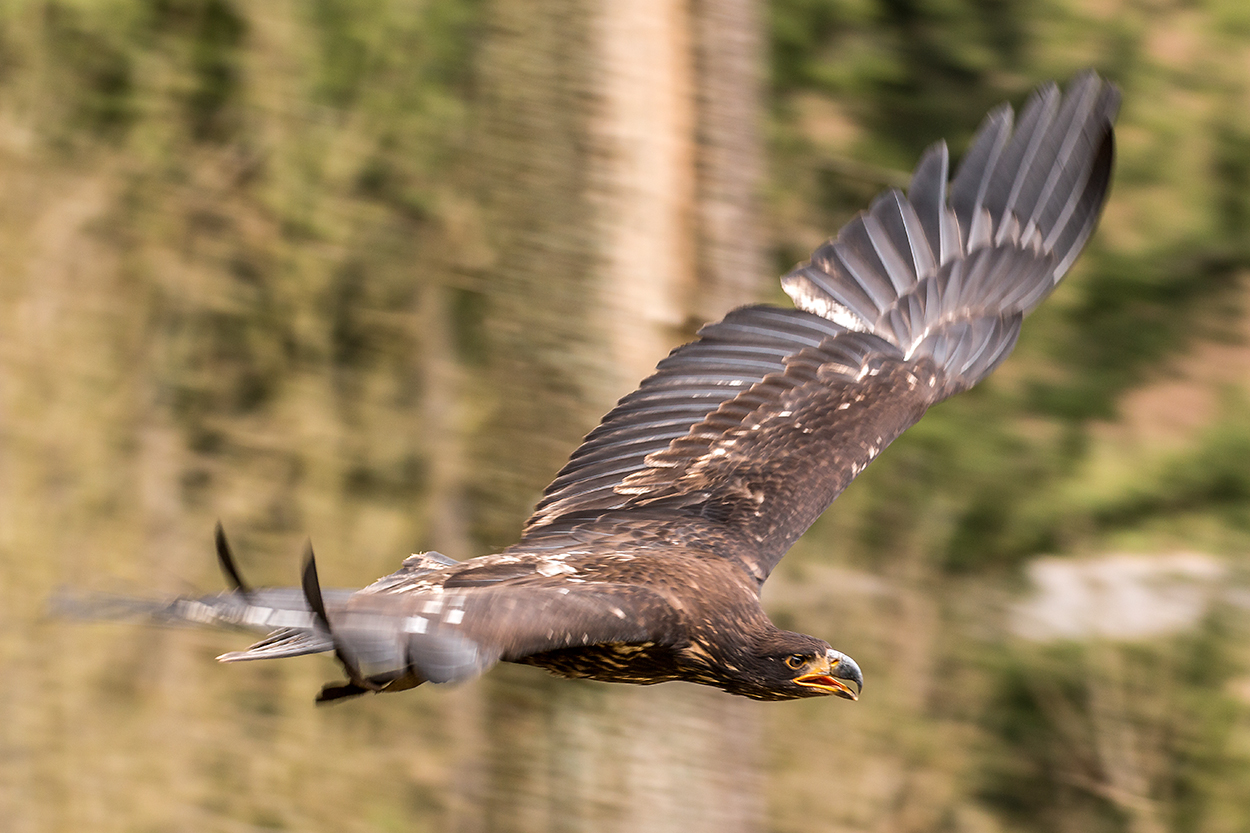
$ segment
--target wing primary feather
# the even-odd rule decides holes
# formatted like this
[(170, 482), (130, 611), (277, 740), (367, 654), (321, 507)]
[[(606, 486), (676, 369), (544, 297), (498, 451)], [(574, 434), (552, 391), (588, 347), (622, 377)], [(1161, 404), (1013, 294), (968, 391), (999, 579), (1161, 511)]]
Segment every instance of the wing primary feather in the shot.
[(1011, 140), (996, 163), (994, 174), (984, 199), (985, 205), (998, 222), (996, 243), (1001, 244), (1012, 238), (1006, 220), (1016, 216), (1016, 205), (1027, 176), (1032, 167), (1039, 149), (1047, 134), (1047, 128), (1054, 119), (1059, 93), (1057, 86), (1051, 83), (1035, 91), (1027, 102)]
[[(1091, 74), (1085, 74), (1076, 80), (1060, 103), (1058, 111), (1044, 139), (1035, 162), (1025, 175), (1017, 212), (1027, 230), (1031, 227), (1044, 234), (1055, 217), (1049, 209), (1053, 194), (1065, 194), (1073, 190), (1071, 184), (1088, 173), (1082, 167), (1070, 164), (1089, 122), (1089, 117), (1097, 103), (1096, 78)], [(1059, 187), (1065, 180), (1070, 184), (1067, 188)]]
[(970, 147), (963, 157), (950, 186), (950, 205), (955, 212), (969, 251), (973, 249), (971, 229), (978, 219), (998, 159), (1010, 136), (1014, 113), (1009, 105), (1003, 104), (991, 111), (978, 129)]
[(214, 533), (215, 547), (219, 565), (232, 587), (240, 593), (246, 601), (251, 601), (253, 594), (251, 587), (243, 580), (225, 534), (222, 524), (219, 520), (216, 524)]
[(926, 232), (914, 206), (900, 195), (900, 201), (897, 208), (902, 232), (905, 236), (905, 244), (912, 257), (912, 265), (916, 281), (933, 274), (939, 263), (940, 249), (931, 246)]
[(848, 329), (864, 330), (877, 313), (877, 308), (866, 291), (854, 281), (844, 279), (833, 283), (834, 274), (841, 275), (840, 269), (832, 262), (819, 263), (814, 261), (796, 268), (781, 278), (781, 286), (799, 309), (838, 323)]
[(305, 555), (305, 561), (301, 577), (301, 587), (309, 607), (327, 632), (332, 633), (319, 581), (313, 548), (311, 542), (307, 543)]
[(908, 190), (907, 199), (915, 209), (915, 213), (922, 227), (934, 260), (940, 265), (952, 255), (945, 247), (946, 236), (942, 227), (947, 209), (946, 194), (949, 159), (949, 153), (945, 142), (937, 142), (926, 150), (914, 172)]
[(874, 201), (873, 206), (864, 217), (864, 228), (892, 284), (896, 295), (904, 294), (916, 281), (916, 261), (903, 214), (904, 196), (898, 189), (891, 189)]
[(1050, 248), (1060, 256), (1053, 272), (1058, 276), (1065, 274), (1080, 253), (1093, 230), (1107, 197), (1114, 157), (1114, 135), (1109, 120), (1105, 125), (1085, 188), (1072, 204), (1071, 216), (1060, 225), (1056, 224), (1056, 230), (1063, 228), (1062, 233), (1052, 235), (1053, 241)]
[(896, 297), (897, 291), (887, 269), (879, 257), (865, 224), (867, 215), (861, 213), (849, 223), (838, 236), (834, 252), (838, 264), (844, 273), (860, 286), (870, 298), (874, 307), (874, 318)]

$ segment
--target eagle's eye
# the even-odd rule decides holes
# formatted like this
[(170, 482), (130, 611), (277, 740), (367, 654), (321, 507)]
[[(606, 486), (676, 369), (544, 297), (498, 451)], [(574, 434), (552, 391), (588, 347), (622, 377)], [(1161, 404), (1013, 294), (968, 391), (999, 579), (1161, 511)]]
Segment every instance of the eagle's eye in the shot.
[(808, 661), (806, 656), (798, 654), (793, 654), (785, 657), (785, 662), (788, 667), (796, 670), (802, 667)]

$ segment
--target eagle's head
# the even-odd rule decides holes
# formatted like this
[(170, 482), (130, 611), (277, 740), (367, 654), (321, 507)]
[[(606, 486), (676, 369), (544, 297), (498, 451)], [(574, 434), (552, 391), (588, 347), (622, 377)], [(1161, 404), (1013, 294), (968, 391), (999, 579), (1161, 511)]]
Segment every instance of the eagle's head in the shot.
[[(857, 663), (822, 640), (803, 634), (785, 631), (774, 631), (765, 635), (749, 649), (715, 662), (709, 674), (700, 675), (705, 680), (731, 693), (761, 700), (785, 700), (830, 695), (856, 701), (863, 686), (863, 675)], [(713, 683), (707, 676), (718, 678)]]
[(816, 654), (792, 653), (781, 660), (791, 674), (789, 684), (795, 687), (793, 697), (832, 695), (851, 700), (857, 700), (863, 686), (862, 671), (852, 658), (822, 643), (825, 652)]

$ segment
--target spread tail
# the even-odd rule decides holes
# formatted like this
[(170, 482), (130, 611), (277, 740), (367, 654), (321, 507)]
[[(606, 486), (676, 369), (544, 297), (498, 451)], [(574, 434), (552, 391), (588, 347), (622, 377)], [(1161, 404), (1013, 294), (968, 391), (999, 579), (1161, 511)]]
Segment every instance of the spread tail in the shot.
[[(224, 593), (200, 597), (180, 597), (168, 602), (111, 594), (62, 591), (51, 600), (50, 609), (54, 616), (84, 620), (143, 621), (164, 625), (186, 624), (229, 627), (269, 632), (267, 636), (244, 651), (230, 652), (218, 658), (224, 662), (284, 658), (334, 650), (333, 640), (324, 625), (324, 606), (315, 612), (303, 588), (253, 588), (243, 579), (221, 525), (215, 527), (215, 543), (219, 566), (233, 589)], [(325, 598), (333, 605), (342, 604), (350, 595), (350, 591), (334, 590), (325, 592)], [(316, 602), (324, 605), (319, 595)]]

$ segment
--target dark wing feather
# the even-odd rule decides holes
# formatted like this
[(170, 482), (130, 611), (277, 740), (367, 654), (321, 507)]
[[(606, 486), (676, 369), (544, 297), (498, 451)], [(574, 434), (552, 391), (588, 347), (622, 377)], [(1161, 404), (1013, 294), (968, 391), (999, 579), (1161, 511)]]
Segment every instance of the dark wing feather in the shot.
[(719, 529), (707, 537), (709, 548), (740, 561), (747, 572), (762, 583), (793, 542), (886, 445), (915, 422), (940, 395), (943, 375), (930, 361), (907, 362), (895, 350), (869, 334), (847, 333), (816, 348), (806, 349), (792, 356), (784, 372), (763, 381), (754, 390), (761, 402), (735, 400), (727, 403), (621, 483), (618, 491), (629, 498), (631, 506), (665, 509)]
[[(569, 580), (572, 572), (590, 575), (620, 568), (614, 559), (578, 559), (567, 545), (536, 557), (490, 556), (459, 564), (436, 553), (413, 556), (403, 569), (354, 594), (322, 590), (328, 633), (310, 610), (305, 593), (261, 589), (247, 602), (237, 592), (198, 600), (179, 600), (185, 609), (178, 618), (200, 621), (243, 622), (252, 627), (273, 627), (270, 635), (245, 650), (224, 655), (220, 659), (232, 662), (292, 656), (335, 650), (355, 677), (378, 687), (405, 678), (411, 668), (421, 680), (442, 683), (463, 681), (479, 675), (498, 662), (518, 660), (540, 652), (607, 644), (676, 643), (680, 635), (678, 615), (660, 593), (632, 582)], [(284, 604), (274, 612), (270, 605)]]
[(677, 617), (671, 607), (657, 594), (636, 584), (600, 584), (573, 586), (549, 581), (546, 586), (527, 586), (520, 591), (514, 586), (478, 590), (467, 595), (466, 635), (473, 640), (493, 646), (503, 660), (511, 661), (544, 651), (604, 644), (633, 644), (670, 640), (677, 631)]
[(846, 332), (844, 328), (818, 316), (763, 307), (737, 309), (719, 323), (704, 328), (699, 341), (678, 349), (658, 365), (657, 372), (621, 402), (586, 439), (547, 490), (527, 525), (527, 532), (567, 513), (622, 508), (629, 497), (618, 490), (625, 478), (647, 467), (647, 458), (687, 436), (692, 428), (729, 403), (733, 412), (741, 414), (764, 403), (772, 390), (755, 388), (767, 377), (782, 375), (791, 356)]
[[(547, 535), (563, 536), (587, 521), (616, 525), (624, 517), (636, 517), (641, 524), (676, 522), (684, 526), (683, 540), (738, 559), (747, 572), (762, 582), (792, 543), (881, 449), (916, 420), (942, 395), (944, 376), (931, 361), (907, 361), (899, 348), (873, 334), (849, 331), (835, 323), (804, 312), (749, 306), (704, 329), (699, 341), (675, 351), (646, 382), (604, 419), (553, 483), (531, 518), (518, 550), (538, 549)], [(683, 399), (693, 390), (703, 395), (697, 420), (689, 420), (679, 436), (657, 435), (649, 441), (632, 438), (618, 460), (619, 439), (652, 415), (641, 399), (656, 405), (661, 390)], [(706, 377), (702, 357), (720, 353), (727, 358), (747, 337), (751, 344), (786, 345), (769, 370), (742, 366), (736, 374)], [(973, 353), (986, 342), (966, 340), (965, 352)]]
[(676, 350), (590, 434), (545, 493), (527, 524), (519, 550), (537, 549), (580, 528), (629, 523), (658, 528), (737, 560), (761, 582), (793, 542), (864, 466), (936, 401), (971, 386), (993, 370), (1014, 347), (1023, 316), (1045, 297), (1067, 270), (1090, 234), (1105, 198), (1112, 162), (1112, 122), (1119, 102), (1116, 89), (1089, 72), (1075, 80), (1064, 97), (1050, 84), (1031, 97), (1014, 132), (1011, 108), (999, 108), (986, 119), (948, 190), (946, 146), (931, 147), (918, 164), (908, 194), (890, 190), (781, 281), (799, 310), (745, 307), (701, 331), (699, 340)]
[(351, 646), (364, 677), (396, 677), (407, 665), (415, 668), (423, 679), (437, 683), (456, 682), (475, 677), (499, 661), (515, 661), (540, 652), (597, 645), (672, 642), (676, 637), (679, 622), (674, 611), (659, 594), (636, 584), (595, 583), (573, 584), (559, 571), (543, 575), (531, 562), (518, 571), (505, 569), (489, 576), (475, 565), (476, 579), (458, 584), (451, 582), (436, 591), (410, 587), (400, 591), (362, 592), (353, 597), (345, 611), (330, 614), (337, 641)]

